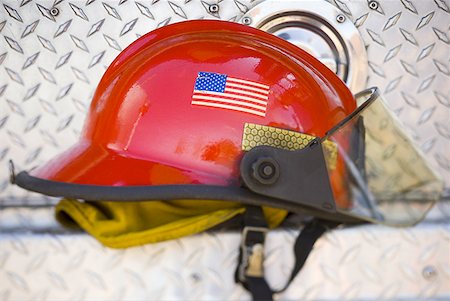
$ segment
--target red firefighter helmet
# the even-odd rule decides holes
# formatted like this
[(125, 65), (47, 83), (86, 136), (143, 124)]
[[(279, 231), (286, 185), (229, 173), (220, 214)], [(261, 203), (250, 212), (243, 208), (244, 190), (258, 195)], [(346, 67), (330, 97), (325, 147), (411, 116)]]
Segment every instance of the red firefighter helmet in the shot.
[[(59, 156), (28, 174), (17, 174), (16, 182), (22, 187), (52, 195), (75, 197), (92, 200), (111, 199), (145, 200), (150, 193), (142, 193), (146, 187), (161, 188), (150, 192), (160, 199), (201, 198), (246, 201), (246, 190), (239, 190), (243, 182), (251, 191), (261, 195), (266, 205), (288, 209), (301, 205), (335, 214), (337, 209), (353, 208), (347, 174), (354, 169), (348, 167), (346, 152), (355, 147), (355, 141), (364, 144), (364, 139), (350, 139), (355, 128), (364, 129), (362, 119), (355, 115), (356, 101), (345, 85), (335, 74), (306, 52), (283, 40), (262, 31), (234, 23), (218, 21), (189, 21), (166, 26), (142, 36), (121, 53), (106, 71), (95, 93), (80, 141)], [(280, 149), (298, 150), (315, 144), (323, 144), (316, 160), (306, 155), (293, 171), (278, 170), (281, 163), (271, 157), (270, 151), (244, 161), (247, 151), (265, 146)], [(232, 194), (223, 197), (218, 187), (236, 188)], [(357, 177), (355, 181), (361, 189), (365, 177)], [(339, 124), (340, 128), (327, 137), (327, 132)], [(277, 192), (269, 191), (276, 180)], [(285, 162), (289, 162), (289, 154), (283, 154)], [(380, 219), (369, 214), (360, 214), (373, 219)], [(292, 181), (304, 181), (296, 187)], [(362, 96), (372, 101), (376, 92), (369, 97)], [(100, 187), (108, 187), (109, 195)], [(362, 158), (356, 158), (361, 166)], [(294, 173), (301, 168), (302, 174)]]

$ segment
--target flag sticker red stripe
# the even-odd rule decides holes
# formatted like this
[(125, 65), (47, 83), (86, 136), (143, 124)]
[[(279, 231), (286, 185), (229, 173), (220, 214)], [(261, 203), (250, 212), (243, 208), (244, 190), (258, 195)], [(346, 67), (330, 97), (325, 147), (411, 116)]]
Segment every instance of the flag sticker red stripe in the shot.
[(224, 109), (247, 113), (263, 117), (266, 115), (267, 104), (270, 87), (264, 84), (242, 79), (233, 78), (223, 74), (204, 72), (199, 72), (196, 80), (191, 104), (193, 105)]
[(261, 94), (262, 95), (266, 95), (268, 94), (268, 90), (265, 90), (263, 89), (250, 86), (242, 85), (243, 84), (238, 84), (231, 82), (227, 82), (226, 85), (226, 87), (232, 88), (236, 88), (241, 89), (244, 91), (252, 92)]
[(250, 85), (248, 86), (253, 86), (262, 88), (268, 90), (269, 90), (270, 87), (266, 85), (259, 83), (254, 82), (246, 80), (234, 78), (232, 77), (228, 77), (228, 80), (232, 82), (235, 82)]

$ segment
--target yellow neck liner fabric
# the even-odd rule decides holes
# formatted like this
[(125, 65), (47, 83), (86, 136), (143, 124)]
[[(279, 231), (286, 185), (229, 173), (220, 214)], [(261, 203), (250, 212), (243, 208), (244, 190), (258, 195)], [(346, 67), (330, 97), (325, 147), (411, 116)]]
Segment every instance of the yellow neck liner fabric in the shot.
[[(56, 205), (56, 219), (64, 225), (71, 228), (81, 228), (90, 234), (107, 247), (116, 248), (126, 248), (151, 243), (174, 239), (202, 232), (220, 224), (236, 216), (245, 212), (245, 208), (242, 204), (222, 201), (198, 200), (159, 201), (139, 202), (86, 202), (75, 200), (63, 199)], [(262, 207), (270, 228), (278, 226), (287, 216), (287, 211), (278, 209)]]

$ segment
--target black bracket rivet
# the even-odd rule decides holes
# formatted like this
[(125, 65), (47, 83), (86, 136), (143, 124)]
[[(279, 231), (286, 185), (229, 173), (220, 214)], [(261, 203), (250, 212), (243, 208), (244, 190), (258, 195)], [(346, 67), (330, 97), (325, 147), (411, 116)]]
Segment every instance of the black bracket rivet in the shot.
[(279, 164), (273, 158), (267, 157), (261, 157), (256, 160), (252, 165), (252, 177), (260, 183), (266, 185), (274, 184), (278, 180), (280, 173), (279, 168)]

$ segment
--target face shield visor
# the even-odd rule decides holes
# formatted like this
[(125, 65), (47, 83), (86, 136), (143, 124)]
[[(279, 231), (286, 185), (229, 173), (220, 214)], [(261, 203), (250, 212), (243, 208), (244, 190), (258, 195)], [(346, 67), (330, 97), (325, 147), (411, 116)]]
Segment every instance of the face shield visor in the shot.
[(357, 101), (360, 106), (354, 113), (327, 133), (326, 137), (321, 139), (326, 165), (336, 207), (337, 212), (372, 222), (396, 226), (405, 226), (412, 225), (422, 220), (426, 214), (440, 197), (443, 189), (443, 183), (428, 164), (420, 150), (415, 147), (410, 139), (403, 130), (397, 119), (386, 107), (377, 90), (372, 88), (355, 95)]

